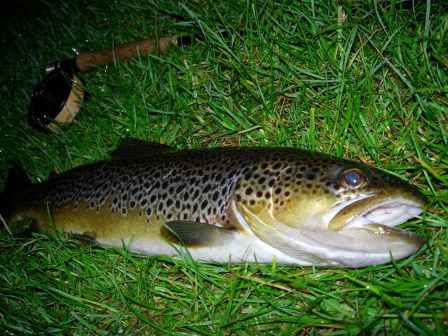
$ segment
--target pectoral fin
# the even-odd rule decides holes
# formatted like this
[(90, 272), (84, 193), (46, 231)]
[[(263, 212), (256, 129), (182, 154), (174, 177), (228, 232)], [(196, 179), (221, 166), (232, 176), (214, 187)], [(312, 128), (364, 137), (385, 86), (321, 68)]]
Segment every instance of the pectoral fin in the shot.
[(234, 238), (231, 230), (215, 226), (210, 224), (191, 221), (183, 221), (173, 220), (175, 221), (170, 221), (164, 224), (161, 229), (161, 234), (163, 238), (170, 242), (190, 248), (209, 247), (217, 247), (226, 245)]
[(267, 209), (263, 209), (256, 214), (243, 204), (238, 204), (237, 207), (253, 231), (261, 240), (289, 256), (294, 258), (300, 261), (318, 264), (326, 263), (327, 262), (317, 256), (304, 251), (303, 246), (300, 241), (301, 235), (302, 232), (298, 229), (291, 228), (279, 222), (274, 218), (271, 215)]

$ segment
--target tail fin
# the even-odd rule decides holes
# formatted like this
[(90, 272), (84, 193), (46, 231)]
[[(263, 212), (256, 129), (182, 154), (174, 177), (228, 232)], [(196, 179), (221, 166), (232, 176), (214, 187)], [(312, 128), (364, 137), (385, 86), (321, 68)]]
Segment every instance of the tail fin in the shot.
[(24, 170), (17, 165), (13, 165), (15, 166), (10, 170), (3, 190), (0, 196), (0, 213), (4, 219), (10, 220), (21, 194), (31, 185), (30, 181)]

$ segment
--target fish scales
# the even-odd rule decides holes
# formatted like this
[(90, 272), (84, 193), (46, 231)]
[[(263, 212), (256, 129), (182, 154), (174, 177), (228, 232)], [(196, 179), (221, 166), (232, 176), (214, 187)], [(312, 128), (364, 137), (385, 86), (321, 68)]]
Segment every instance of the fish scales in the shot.
[[(406, 251), (394, 252), (398, 259), (408, 254), (422, 244), (415, 236), (402, 236), (392, 227), (421, 212), (425, 200), (415, 188), (398, 178), (382, 171), (362, 164), (317, 153), (290, 148), (220, 148), (214, 149), (175, 151), (161, 150), (138, 156), (114, 156), (107, 160), (72, 169), (28, 188), (18, 199), (11, 218), (16, 219), (29, 217), (35, 219), (44, 231), (49, 228), (48, 206), (57, 228), (102, 244), (118, 246), (126, 245), (136, 253), (179, 255), (176, 244), (183, 243), (196, 259), (207, 261), (224, 261), (228, 260), (270, 262), (275, 257), (281, 263), (296, 263), (306, 265), (340, 265), (351, 267), (390, 261), (390, 251), (394, 249)], [(369, 249), (374, 249), (380, 228), (388, 234), (382, 238), (374, 257), (355, 261)], [(339, 257), (322, 245), (336, 245), (343, 257)], [(354, 235), (361, 237), (354, 247), (346, 248), (347, 242), (353, 241)], [(376, 217), (381, 227), (376, 226)]]
[[(173, 153), (162, 153), (132, 160), (125, 158), (115, 158), (91, 165), (84, 166), (59, 175), (42, 184), (37, 184), (25, 200), (32, 205), (48, 204), (58, 208), (69, 206), (78, 209), (81, 203), (87, 208), (98, 213), (106, 209), (126, 216), (128, 212), (137, 210), (150, 223), (152, 218), (159, 220), (167, 220), (176, 219), (211, 222), (225, 226), (231, 225), (226, 216), (230, 198), (235, 194), (236, 200), (253, 205), (273, 197), (275, 203), (281, 204), (280, 195), (288, 196), (288, 190), (296, 168), (306, 169), (306, 164), (315, 163), (303, 157), (301, 167), (297, 167), (298, 159), (296, 150), (271, 150), (267, 149), (249, 150), (231, 148), (203, 151), (193, 151)], [(288, 166), (288, 175), (284, 177), (285, 183), (279, 184), (274, 191), (270, 192), (279, 174)]]

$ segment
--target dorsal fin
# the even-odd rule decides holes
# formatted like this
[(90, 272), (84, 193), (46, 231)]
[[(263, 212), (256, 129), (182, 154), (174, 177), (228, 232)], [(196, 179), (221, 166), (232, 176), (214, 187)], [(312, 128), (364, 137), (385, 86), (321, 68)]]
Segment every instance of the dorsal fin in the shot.
[(155, 143), (133, 138), (132, 137), (128, 137), (123, 139), (119, 146), (109, 154), (112, 158), (123, 157), (136, 157), (143, 156), (159, 152), (163, 152), (173, 150), (173, 148), (167, 145), (163, 144)]

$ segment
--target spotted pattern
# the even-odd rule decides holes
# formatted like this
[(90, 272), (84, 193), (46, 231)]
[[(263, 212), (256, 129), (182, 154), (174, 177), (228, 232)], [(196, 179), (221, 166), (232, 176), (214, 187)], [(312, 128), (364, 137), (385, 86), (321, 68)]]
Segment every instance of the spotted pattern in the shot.
[(279, 209), (286, 208), (291, 200), (303, 197), (330, 195), (346, 199), (361, 191), (344, 188), (339, 177), (344, 170), (355, 167), (362, 171), (366, 185), (361, 190), (383, 188), (386, 182), (391, 186), (405, 183), (390, 175), (386, 175), (380, 171), (354, 162), (331, 158), (325, 155), (288, 148), (281, 149), (255, 148), (225, 148), (215, 149), (157, 153), (141, 158), (112, 159), (73, 169), (37, 185), (29, 195), (29, 201), (41, 205), (46, 203), (53, 207), (71, 206), (76, 209), (83, 207), (99, 212), (106, 210), (126, 216), (131, 210), (147, 218), (148, 223), (154, 219), (161, 220), (185, 220), (212, 223), (224, 226), (231, 225), (228, 212), (230, 199), (252, 206), (265, 205)]

